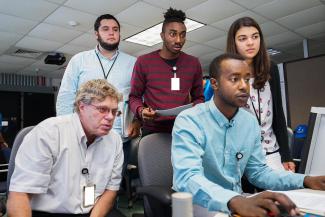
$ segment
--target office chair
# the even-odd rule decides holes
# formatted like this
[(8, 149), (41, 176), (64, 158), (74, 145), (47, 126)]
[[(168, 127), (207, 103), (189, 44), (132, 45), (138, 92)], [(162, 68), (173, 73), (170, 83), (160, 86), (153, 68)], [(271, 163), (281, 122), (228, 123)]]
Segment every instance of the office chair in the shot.
[(15, 160), (17, 152), (24, 138), (34, 127), (35, 126), (31, 126), (24, 128), (19, 131), (16, 136), (12, 147), (9, 163), (8, 167), (7, 182), (7, 192), (9, 192), (10, 180), (14, 170), (15, 166)]
[(141, 186), (137, 188), (138, 194), (143, 194), (144, 204), (144, 212), (146, 217), (166, 217), (171, 216), (171, 208), (172, 178), (171, 151), (172, 136), (170, 134), (160, 133), (154, 133), (146, 136), (140, 140), (138, 154), (138, 163)]
[(137, 137), (139, 138), (132, 139), (129, 145), (130, 145), (129, 158), (128, 163), (123, 174), (123, 178), (125, 182), (126, 191), (128, 199), (128, 208), (132, 208), (135, 201), (136, 201), (137, 197), (136, 193), (134, 189), (134, 186), (132, 186), (132, 181), (138, 178), (139, 178), (138, 171), (138, 147), (141, 137)]

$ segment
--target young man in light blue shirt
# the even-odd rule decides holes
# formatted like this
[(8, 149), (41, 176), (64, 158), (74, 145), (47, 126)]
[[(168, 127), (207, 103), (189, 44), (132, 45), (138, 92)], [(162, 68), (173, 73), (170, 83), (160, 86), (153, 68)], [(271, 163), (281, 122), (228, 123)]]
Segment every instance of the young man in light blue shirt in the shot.
[(261, 138), (259, 125), (254, 117), (243, 109), (239, 108), (245, 105), (249, 96), (249, 80), (251, 76), (250, 69), (242, 57), (231, 54), (224, 54), (213, 60), (210, 66), (211, 85), (214, 91), (214, 98), (207, 102), (196, 106), (181, 113), (177, 118), (173, 129), (172, 152), (172, 162), (174, 171), (173, 186), (176, 191), (183, 191), (192, 193), (194, 203), (210, 211), (218, 211), (235, 213), (244, 216), (266, 216), (267, 212), (273, 212), (276, 216), (280, 214), (276, 202), (284, 207), (290, 215), (297, 215), (299, 212), (293, 202), (283, 194), (271, 192), (264, 192), (255, 196), (247, 198), (241, 196), (241, 177), (245, 174), (251, 183), (263, 189), (282, 190), (296, 189), (306, 187), (325, 190), (325, 176), (311, 177), (284, 171), (274, 171), (266, 165), (265, 158), (260, 143)]
[[(136, 58), (118, 50), (120, 39), (120, 25), (117, 19), (113, 16), (109, 14), (104, 14), (97, 18), (94, 24), (95, 35), (98, 42), (97, 48), (87, 51), (81, 52), (72, 57), (65, 71), (57, 97), (56, 110), (58, 116), (73, 113), (73, 104), (77, 91), (82, 84), (93, 79), (105, 79), (116, 87), (123, 95), (123, 100), (124, 102), (128, 101), (128, 97), (130, 90), (130, 82)], [(129, 129), (129, 137), (136, 137), (139, 133), (139, 123), (134, 122)], [(122, 131), (121, 127), (122, 118), (120, 117), (115, 120), (113, 129), (121, 135)], [(128, 140), (124, 137), (124, 141)]]

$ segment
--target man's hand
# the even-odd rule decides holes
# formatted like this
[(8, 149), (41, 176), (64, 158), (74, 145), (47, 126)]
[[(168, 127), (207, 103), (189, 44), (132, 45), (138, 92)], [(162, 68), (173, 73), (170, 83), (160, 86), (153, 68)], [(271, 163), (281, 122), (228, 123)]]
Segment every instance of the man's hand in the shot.
[(325, 176), (306, 176), (304, 179), (304, 183), (303, 183), (306, 188), (308, 188), (316, 190), (325, 190)]
[(285, 170), (295, 172), (295, 167), (296, 167), (295, 163), (290, 161), (291, 162), (284, 162), (282, 163), (285, 169)]
[(156, 117), (156, 113), (153, 109), (149, 107), (150, 108), (146, 108), (142, 109), (141, 114), (142, 120), (145, 121), (150, 121), (155, 119)]
[(277, 205), (281, 206), (292, 216), (299, 215), (299, 211), (296, 206), (286, 195), (279, 193), (265, 191), (254, 196), (245, 198), (241, 196), (235, 196), (228, 202), (228, 206), (231, 212), (238, 215), (243, 216), (265, 217), (266, 216), (280, 216), (280, 211)]
[(134, 118), (132, 122), (128, 127), (128, 137), (131, 138), (135, 138), (139, 136), (140, 134), (141, 122), (140, 124), (139, 120), (135, 119)]

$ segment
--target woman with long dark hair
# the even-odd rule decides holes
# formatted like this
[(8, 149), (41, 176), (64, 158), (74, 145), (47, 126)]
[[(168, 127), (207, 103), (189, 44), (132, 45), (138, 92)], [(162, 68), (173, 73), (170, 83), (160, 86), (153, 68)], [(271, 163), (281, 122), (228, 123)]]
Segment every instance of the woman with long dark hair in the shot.
[(276, 64), (271, 62), (265, 46), (264, 39), (261, 29), (255, 20), (249, 17), (243, 17), (233, 22), (228, 32), (227, 43), (227, 52), (239, 54), (244, 57), (252, 72), (252, 77), (250, 80), (251, 89), (250, 90), (250, 97), (247, 103), (246, 107), (257, 119), (261, 127), (261, 142), (266, 155), (267, 164), (274, 169), (295, 171), (295, 165), (292, 161), (289, 149), (288, 143), (287, 128), (282, 105), (279, 74)]

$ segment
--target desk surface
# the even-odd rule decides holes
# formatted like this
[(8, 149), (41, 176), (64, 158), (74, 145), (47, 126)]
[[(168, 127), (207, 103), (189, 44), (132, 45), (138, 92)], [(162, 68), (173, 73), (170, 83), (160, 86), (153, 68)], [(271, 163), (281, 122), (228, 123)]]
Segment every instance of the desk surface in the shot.
[[(227, 213), (219, 212), (209, 212), (207, 209), (197, 205), (193, 205), (193, 207), (194, 217), (227, 217), (228, 215)], [(308, 189), (299, 189), (295, 190), (287, 191), (289, 192), (298, 192), (309, 193), (318, 194), (324, 196), (325, 196), (325, 191), (316, 190)], [(315, 213), (313, 210), (303, 209), (300, 208), (301, 211), (306, 213), (311, 213), (320, 215), (324, 216), (325, 214), (325, 213), (320, 212), (320, 213), (317, 212)]]

